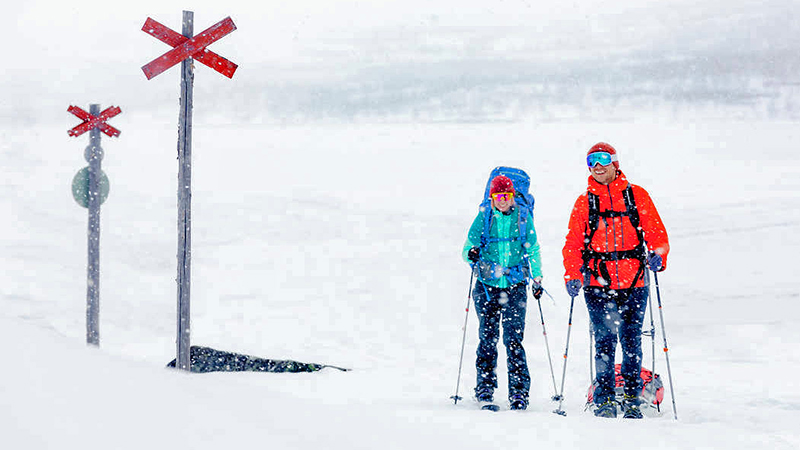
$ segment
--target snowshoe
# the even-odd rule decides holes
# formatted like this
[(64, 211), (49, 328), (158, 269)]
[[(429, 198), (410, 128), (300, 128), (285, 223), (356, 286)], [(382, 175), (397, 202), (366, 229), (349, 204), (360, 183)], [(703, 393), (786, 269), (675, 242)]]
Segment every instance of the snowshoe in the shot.
[(594, 412), (595, 417), (610, 418), (617, 418), (617, 413), (616, 402), (613, 398), (599, 405)]
[(632, 396), (624, 395), (622, 405), (623, 414), (623, 418), (628, 419), (642, 419), (643, 415), (640, 409), (640, 399), (636, 396)]
[(493, 403), (485, 403), (487, 404), (482, 404), (481, 408), (482, 410), (486, 410), (494, 412), (496, 412), (500, 410), (499, 406)]

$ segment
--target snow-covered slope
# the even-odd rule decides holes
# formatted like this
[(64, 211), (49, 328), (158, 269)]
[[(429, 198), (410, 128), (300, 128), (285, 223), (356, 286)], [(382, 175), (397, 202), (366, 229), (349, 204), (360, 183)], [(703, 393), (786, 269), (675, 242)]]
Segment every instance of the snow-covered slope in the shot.
[[(291, 448), (346, 448), (535, 445), (588, 448), (626, 442), (656, 442), (668, 448), (796, 448), (799, 436), (794, 428), (800, 405), (792, 375), (799, 367), (793, 256), (798, 248), (798, 162), (793, 152), (796, 124), (727, 122), (673, 123), (655, 117), (643, 122), (479, 125), (310, 125), (294, 127), (196, 128), (194, 176), (193, 343), (262, 356), (349, 366), (353, 372), (324, 371), (312, 374), (181, 374), (163, 368), (174, 357), (175, 311), (176, 191), (173, 124), (118, 124), (127, 133), (118, 140), (104, 140), (104, 169), (111, 180), (111, 194), (102, 211), (101, 348), (84, 347), (86, 213), (69, 198), (71, 177), (82, 165), (82, 144), (56, 127), (5, 135), (2, 156), (2, 207), (7, 216), (2, 235), (2, 341), (6, 343), (0, 396), (3, 436), (15, 448), (140, 448), (181, 443), (196, 448), (215, 448), (221, 444), (284, 443)], [(529, 309), (526, 343), (533, 380), (531, 408), (524, 413), (475, 411), (468, 401), (454, 407), (448, 397), (454, 393), (469, 273), (458, 254), (490, 168), (501, 163), (521, 166), (532, 174), (547, 287), (557, 300), (543, 303), (557, 374), (562, 358), (569, 302), (561, 283), (560, 252), (570, 206), (585, 184), (584, 149), (601, 139), (615, 143), (628, 176), (651, 192), (672, 235), (670, 269), (660, 277), (679, 417), (675, 423), (668, 403), (664, 414), (636, 424), (601, 421), (581, 412), (589, 382), (587, 317), (581, 302), (576, 307), (566, 385), (566, 418), (552, 414), (552, 386), (536, 308)], [(471, 313), (460, 393), (468, 397), (474, 382), (475, 316)], [(656, 371), (667, 375), (660, 349)]]

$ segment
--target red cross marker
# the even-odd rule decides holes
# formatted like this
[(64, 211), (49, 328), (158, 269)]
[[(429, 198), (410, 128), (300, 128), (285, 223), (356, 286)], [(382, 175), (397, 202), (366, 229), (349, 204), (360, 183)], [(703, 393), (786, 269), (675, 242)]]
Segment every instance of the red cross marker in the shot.
[(142, 28), (143, 31), (166, 43), (174, 48), (141, 68), (148, 80), (158, 75), (187, 58), (191, 57), (226, 76), (231, 79), (238, 66), (232, 62), (207, 49), (207, 46), (234, 31), (236, 27), (230, 17), (226, 18), (192, 38), (188, 38), (176, 32), (148, 17)]
[(73, 114), (84, 121), (84, 122), (68, 131), (68, 135), (75, 137), (95, 128), (99, 128), (104, 133), (111, 137), (118, 137), (121, 131), (107, 124), (107, 120), (121, 113), (121, 108), (112, 106), (104, 110), (97, 116), (93, 115), (79, 107), (70, 105), (67, 111)]

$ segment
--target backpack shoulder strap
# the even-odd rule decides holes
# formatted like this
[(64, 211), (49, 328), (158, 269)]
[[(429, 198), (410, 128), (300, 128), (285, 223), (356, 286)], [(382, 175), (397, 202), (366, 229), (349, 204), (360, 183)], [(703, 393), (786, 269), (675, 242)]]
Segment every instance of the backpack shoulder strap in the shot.
[(520, 242), (523, 248), (527, 242), (528, 235), (527, 230), (528, 220), (528, 216), (530, 209), (526, 207), (518, 207), (518, 226)]
[(628, 216), (632, 226), (635, 228), (638, 237), (641, 244), (644, 244), (644, 236), (640, 226), (640, 217), (635, 200), (632, 187), (629, 183), (628, 186), (623, 191), (623, 198), (625, 202)]
[(597, 230), (600, 216), (599, 207), (599, 196), (591, 192), (587, 191), (588, 211), (588, 220), (589, 232), (587, 237), (585, 246), (588, 248), (590, 242), (592, 241), (593, 237)]
[(481, 234), (481, 244), (480, 246), (482, 250), (487, 246), (489, 237), (491, 232), (493, 214), (490, 203), (487, 205), (485, 201), (481, 206), (483, 208), (482, 212), (483, 216), (483, 230)]

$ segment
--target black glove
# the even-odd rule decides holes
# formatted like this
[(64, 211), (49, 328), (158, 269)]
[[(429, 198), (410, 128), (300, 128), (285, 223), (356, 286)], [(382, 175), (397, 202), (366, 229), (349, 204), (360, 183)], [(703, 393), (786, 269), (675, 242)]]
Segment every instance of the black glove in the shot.
[(543, 294), (543, 288), (541, 284), (539, 283), (533, 282), (532, 285), (532, 293), (535, 299), (539, 300)]
[(477, 263), (479, 261), (480, 257), (480, 248), (478, 247), (472, 247), (468, 252), (467, 258), (473, 263)]

